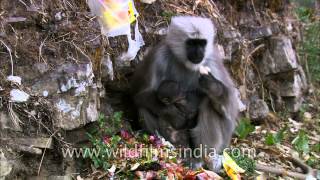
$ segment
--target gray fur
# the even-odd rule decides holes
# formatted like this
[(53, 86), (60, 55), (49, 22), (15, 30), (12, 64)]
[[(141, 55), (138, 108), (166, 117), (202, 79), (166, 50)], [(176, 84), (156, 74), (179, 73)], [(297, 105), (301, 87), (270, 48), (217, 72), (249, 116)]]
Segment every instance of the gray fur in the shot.
[[(159, 118), (159, 112), (166, 111), (177, 114), (176, 120), (179, 121), (179, 112), (175, 112), (162, 104), (157, 99), (155, 95), (157, 89), (162, 81), (169, 80), (173, 80), (180, 83), (185, 90), (199, 90), (205, 94), (201, 101), (197, 118), (198, 123), (195, 128), (190, 130), (193, 143), (197, 148), (200, 144), (205, 145), (210, 148), (215, 148), (217, 152), (221, 152), (230, 142), (231, 137), (234, 130), (239, 110), (237, 103), (237, 97), (235, 91), (235, 87), (213, 43), (216, 31), (210, 19), (198, 17), (182, 16), (173, 18), (169, 28), (167, 36), (164, 41), (148, 53), (144, 60), (137, 68), (132, 80), (132, 93), (140, 114), (143, 119), (144, 127), (152, 133), (158, 132), (166, 137), (170, 138), (171, 136), (167, 130), (173, 128), (168, 123), (163, 123), (163, 119)], [(189, 38), (204, 38), (208, 41), (204, 58), (202, 62), (198, 64), (194, 64), (186, 60), (186, 52), (184, 48), (184, 42)], [(198, 70), (201, 65), (209, 66), (212, 76), (207, 77), (208, 81), (204, 77), (204, 83), (198, 83), (202, 76)], [(189, 136), (189, 131), (179, 134), (179, 136)], [(177, 133), (173, 130), (172, 133)], [(176, 139), (171, 141), (177, 141)]]

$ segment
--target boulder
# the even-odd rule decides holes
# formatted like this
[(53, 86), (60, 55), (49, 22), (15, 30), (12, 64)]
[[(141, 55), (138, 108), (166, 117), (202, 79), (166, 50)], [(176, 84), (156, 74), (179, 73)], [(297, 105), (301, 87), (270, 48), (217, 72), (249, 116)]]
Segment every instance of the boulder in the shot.
[(0, 180), (5, 180), (7, 176), (9, 176), (13, 168), (13, 166), (5, 156), (5, 155), (2, 151), (2, 149), (0, 149)]
[[(96, 120), (98, 116), (98, 91), (96, 85), (93, 81), (94, 76), (91, 63), (76, 64), (66, 63), (54, 69), (54, 71), (45, 73), (41, 77), (34, 79), (31, 88), (33, 95), (48, 97), (49, 103), (52, 105), (55, 118), (54, 126), (68, 130), (80, 127), (88, 123)], [(38, 64), (37, 67), (41, 69), (44, 66)], [(45, 71), (44, 67), (41, 71)]]
[(225, 54), (224, 59), (228, 62), (232, 62), (234, 56), (240, 49), (240, 42), (236, 40), (232, 40), (228, 42), (225, 48)]
[(279, 82), (279, 87), (280, 95), (283, 97), (299, 97), (302, 95), (303, 83), (299, 74), (295, 73), (289, 79)]
[(57, 96), (54, 100), (53, 104), (55, 115), (55, 126), (62, 128), (66, 130), (70, 130), (81, 127), (90, 122), (96, 121), (98, 117), (98, 102), (97, 97), (98, 99), (97, 89), (91, 89), (86, 91), (86, 95), (80, 96), (69, 96), (71, 95)]
[(254, 99), (256, 100), (252, 100), (249, 105), (249, 112), (250, 118), (255, 120), (258, 119), (263, 119), (267, 117), (269, 112), (269, 108), (267, 104), (261, 99)]
[(272, 30), (270, 26), (263, 26), (261, 27), (251, 28), (249, 32), (248, 33), (248, 39), (253, 40), (261, 38), (268, 37), (272, 36), (273, 34)]
[(105, 55), (107, 56), (103, 57), (101, 64), (101, 76), (102, 80), (112, 80), (110, 81), (114, 80), (114, 75), (113, 64), (111, 60), (109, 55)]
[(293, 50), (291, 41), (288, 37), (284, 36), (274, 36), (276, 37), (271, 37), (269, 40), (269, 47), (266, 51), (263, 57), (262, 61), (259, 62), (260, 71), (265, 75), (274, 74), (282, 72), (291, 71), (298, 68), (298, 64), (295, 51)]
[(277, 22), (273, 22), (267, 25), (255, 27), (249, 27), (247, 28), (247, 32), (245, 32), (245, 36), (249, 39), (252, 40), (261, 39), (259, 38), (264, 38), (276, 35), (277, 34), (280, 32), (279, 26)]

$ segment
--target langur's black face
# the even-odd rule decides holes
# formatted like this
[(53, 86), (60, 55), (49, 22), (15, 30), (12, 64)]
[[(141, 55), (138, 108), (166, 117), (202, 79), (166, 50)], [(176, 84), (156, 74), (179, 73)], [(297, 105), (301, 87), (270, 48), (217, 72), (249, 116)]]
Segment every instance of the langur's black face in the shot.
[(186, 48), (187, 56), (188, 60), (194, 64), (198, 64), (201, 63), (204, 57), (205, 53), (205, 48), (207, 44), (207, 41), (204, 39), (188, 39), (186, 42)]

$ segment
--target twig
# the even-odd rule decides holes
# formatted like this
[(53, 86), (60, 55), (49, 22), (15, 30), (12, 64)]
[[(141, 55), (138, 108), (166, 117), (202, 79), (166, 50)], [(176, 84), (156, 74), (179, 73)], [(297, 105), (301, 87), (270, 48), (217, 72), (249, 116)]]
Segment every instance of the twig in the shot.
[(11, 64), (11, 74), (13, 77), (14, 72), (13, 74), (13, 68), (14, 70), (13, 65), (13, 60), (11, 52), (11, 50), (5, 43), (5, 42), (0, 39), (0, 41), (7, 49), (7, 50), (9, 53)]
[[(42, 166), (43, 161), (46, 151), (47, 148), (45, 148), (42, 155), (40, 163), (38, 169), (38, 173), (37, 171), (38, 177), (40, 175), (40, 171)], [(46, 147), (48, 147), (49, 142), (52, 141), (52, 137), (59, 131), (56, 131), (52, 134), (51, 134), (46, 144)]]
[(303, 180), (310, 176), (315, 177), (317, 172), (317, 170), (312, 168), (306, 164), (301, 160), (297, 158), (291, 157), (287, 157), (289, 161), (293, 163), (297, 166), (301, 168), (303, 171), (303, 173), (300, 173), (287, 170), (283, 168), (277, 167), (273, 167), (260, 164), (256, 164), (256, 169), (259, 171), (270, 173), (278, 175), (281, 175), (293, 177), (297, 179), (303, 179)]
[(271, 94), (270, 90), (268, 94), (269, 94), (269, 96), (271, 103), (271, 107), (273, 111), (273, 112), (277, 112), (275, 110), (274, 101), (271, 95)]
[(24, 124), (22, 122), (14, 111), (12, 107), (12, 103), (10, 101), (8, 104), (8, 108), (9, 114), (11, 118), (12, 122), (15, 127), (15, 128), (20, 129), (20, 123)]
[(45, 42), (48, 37), (48, 35), (41, 43), (39, 47), (39, 56), (38, 57), (39, 63), (42, 59), (44, 63), (47, 64), (46, 60), (42, 57), (42, 48), (45, 44)]
[(19, 0), (19, 2), (23, 4), (26, 8), (28, 8), (27, 4), (22, 0)]
[(54, 137), (60, 142), (64, 144), (64, 145), (68, 145), (70, 146), (71, 144), (62, 140), (59, 138), (55, 136), (55, 132), (53, 133), (47, 126), (37, 119), (34, 115), (27, 111), (24, 111), (33, 118), (30, 119), (32, 119), (39, 123), (42, 127), (46, 129), (48, 133), (49, 133)]
[[(85, 57), (88, 58), (88, 59), (91, 63), (92, 61), (90, 57), (82, 51), (81, 48), (78, 47), (77, 45), (75, 45), (75, 43), (73, 42), (71, 43), (71, 42), (68, 42), (68, 43), (72, 44), (78, 51), (81, 52)], [(66, 41), (67, 42), (67, 41)]]
[(275, 167), (263, 165), (261, 164), (256, 164), (256, 169), (259, 171), (270, 173), (278, 175), (282, 175), (287, 176), (294, 177), (298, 179), (305, 179), (307, 178), (307, 174), (304, 174), (291, 171), (287, 171), (286, 169), (282, 168)]
[(262, 95), (263, 101), (265, 97), (263, 96), (265, 96), (264, 89), (264, 84), (259, 71), (255, 64), (251, 62), (253, 61), (251, 59), (254, 53), (255, 53), (262, 48), (266, 47), (265, 46), (264, 44), (261, 44), (254, 49), (254, 50), (249, 53), (247, 57), (248, 57), (251, 63), (251, 64), (256, 71), (258, 75), (258, 77), (261, 83), (261, 85)]

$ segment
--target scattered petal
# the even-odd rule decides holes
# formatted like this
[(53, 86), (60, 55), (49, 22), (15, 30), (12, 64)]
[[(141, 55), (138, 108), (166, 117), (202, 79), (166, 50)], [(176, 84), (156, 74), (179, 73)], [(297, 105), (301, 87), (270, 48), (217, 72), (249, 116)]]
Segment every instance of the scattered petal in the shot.
[(140, 165), (140, 163), (136, 163), (133, 165), (132, 166), (130, 170), (133, 171), (137, 169)]
[(21, 85), (21, 79), (22, 81), (21, 77), (17, 76), (16, 76), (11, 75), (7, 77), (7, 80), (11, 82), (15, 83), (19, 85)]
[(25, 92), (18, 89), (12, 89), (10, 92), (10, 100), (13, 102), (25, 102), (29, 99), (30, 95), (26, 93)]

